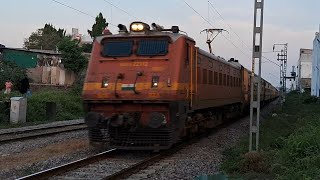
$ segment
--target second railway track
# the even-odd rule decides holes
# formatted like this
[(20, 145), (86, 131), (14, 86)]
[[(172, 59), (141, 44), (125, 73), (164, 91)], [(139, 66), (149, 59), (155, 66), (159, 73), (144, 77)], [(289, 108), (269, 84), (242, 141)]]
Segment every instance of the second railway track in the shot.
[(0, 144), (4, 144), (6, 143), (24, 140), (29, 139), (46, 136), (72, 131), (83, 130), (87, 128), (87, 126), (83, 123), (77, 123), (75, 124), (61, 125), (48, 127), (34, 128), (23, 130), (12, 131), (4, 132), (0, 133)]

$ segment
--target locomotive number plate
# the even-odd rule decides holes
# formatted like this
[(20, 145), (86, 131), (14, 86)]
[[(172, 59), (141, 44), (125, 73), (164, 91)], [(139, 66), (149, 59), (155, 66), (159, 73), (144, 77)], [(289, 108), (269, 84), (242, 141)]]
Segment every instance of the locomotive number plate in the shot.
[(129, 66), (138, 67), (142, 66), (147, 67), (148, 66), (148, 62), (134, 62), (130, 63), (129, 61), (129, 63), (127, 62), (125, 63), (120, 63), (120, 66), (125, 67), (131, 67)]
[(148, 66), (148, 62), (134, 62), (133, 61), (132, 66), (146, 66), (144, 67)]
[(151, 98), (160, 98), (160, 94), (158, 93), (153, 93), (155, 92), (151, 93), (148, 93), (148, 97)]

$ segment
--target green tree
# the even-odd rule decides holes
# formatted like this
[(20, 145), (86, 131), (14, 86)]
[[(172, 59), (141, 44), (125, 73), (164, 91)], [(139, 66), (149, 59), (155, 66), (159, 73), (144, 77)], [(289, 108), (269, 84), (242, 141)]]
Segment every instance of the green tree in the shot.
[(91, 53), (92, 49), (92, 44), (83, 44), (82, 47), (83, 52), (87, 53)]
[(29, 38), (25, 39), (24, 43), (24, 47), (28, 49), (37, 49), (52, 50), (56, 50), (58, 44), (62, 41), (65, 36), (66, 32), (64, 29), (57, 29), (51, 24), (45, 24), (44, 28), (39, 29), (35, 32), (32, 33)]
[(73, 40), (69, 37), (65, 37), (58, 45), (58, 48), (62, 55), (63, 61), (62, 59), (62, 63), (64, 66), (66, 68), (73, 71), (73, 72), (78, 73), (82, 71), (86, 66), (88, 62), (87, 58), (82, 54), (83, 49), (79, 46), (79, 42), (75, 40)]
[(108, 24), (106, 20), (103, 16), (102, 13), (98, 13), (100, 14), (97, 16), (95, 20), (95, 24), (93, 24), (92, 29), (93, 30), (88, 30), (88, 34), (93, 38), (94, 38), (103, 34), (103, 30), (108, 26)]

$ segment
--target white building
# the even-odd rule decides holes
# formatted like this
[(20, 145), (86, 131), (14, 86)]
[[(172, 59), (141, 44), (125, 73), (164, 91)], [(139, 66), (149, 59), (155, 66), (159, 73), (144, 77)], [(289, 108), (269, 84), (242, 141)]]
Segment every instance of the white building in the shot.
[(297, 90), (303, 91), (307, 89), (311, 89), (312, 68), (312, 50), (310, 49), (300, 49), (300, 55), (297, 66), (297, 80), (296, 84), (297, 86)]
[(319, 97), (320, 95), (320, 69), (319, 71), (320, 65), (320, 34), (318, 33), (317, 33), (315, 38), (313, 42), (313, 47), (312, 62), (312, 82), (311, 91), (311, 95)]

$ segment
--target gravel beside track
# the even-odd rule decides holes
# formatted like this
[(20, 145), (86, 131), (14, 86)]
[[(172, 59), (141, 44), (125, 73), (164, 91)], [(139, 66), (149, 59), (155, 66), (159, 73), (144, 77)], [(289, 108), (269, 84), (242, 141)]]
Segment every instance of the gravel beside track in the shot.
[(116, 154), (111, 156), (113, 157), (109, 157), (104, 160), (89, 165), (78, 169), (74, 171), (66, 173), (66, 174), (50, 178), (50, 180), (76, 179), (102, 179), (108, 176), (118, 172), (134, 164), (136, 164), (151, 156), (151, 152), (137, 151), (123, 151), (121, 152)]
[[(81, 130), (83, 131), (69, 132), (27, 140), (3, 144), (0, 147), (0, 179), (14, 179), (36, 172), (60, 165), (92, 155), (96, 154), (97, 152), (89, 148), (89, 144), (87, 138), (87, 130)], [(66, 121), (56, 122), (34, 126), (19, 128), (6, 129), (0, 130), (0, 132), (19, 131), (33, 129), (37, 129), (45, 127), (53, 127), (58, 125), (75, 124), (83, 122), (83, 120), (74, 120), (72, 121)]]

